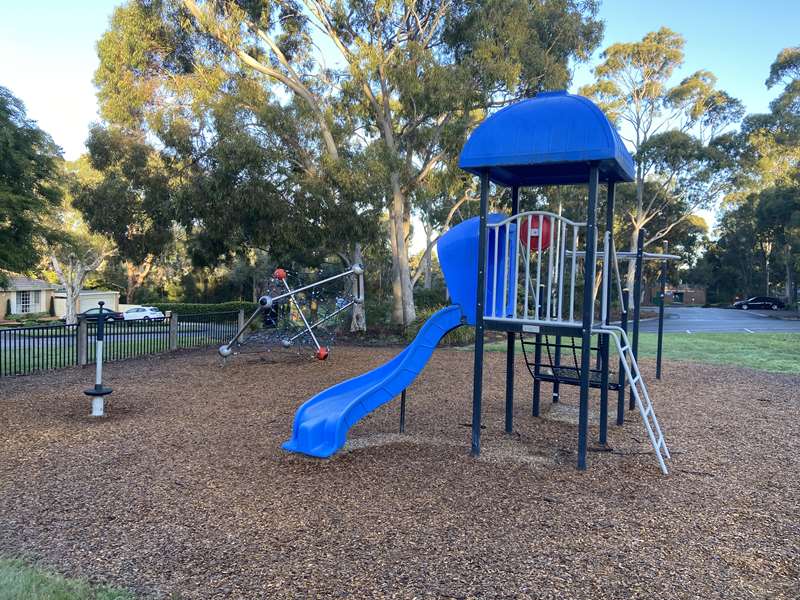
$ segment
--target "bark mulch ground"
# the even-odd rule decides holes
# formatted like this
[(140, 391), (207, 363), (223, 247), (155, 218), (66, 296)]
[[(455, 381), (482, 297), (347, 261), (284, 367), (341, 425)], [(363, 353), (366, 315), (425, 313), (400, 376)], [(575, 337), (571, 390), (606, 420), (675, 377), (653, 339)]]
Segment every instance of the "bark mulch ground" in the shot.
[(463, 350), (441, 349), (408, 392), (407, 434), (397, 435), (398, 404), (386, 405), (352, 428), (348, 449), (327, 462), (284, 453), (279, 446), (288, 436), (295, 408), (315, 392), (385, 361), (399, 350), (338, 347), (326, 363), (302, 361), (266, 362), (244, 355), (222, 366), (212, 350), (109, 364), (106, 380), (114, 389), (108, 418), (90, 421), (83, 389), (90, 386), (92, 371), (75, 369), (0, 381), (0, 555), (24, 555), (65, 573), (130, 588), (145, 597), (176, 598), (430, 598), (800, 598), (799, 378), (728, 367), (666, 363), (664, 381), (654, 382), (651, 364), (645, 364), (657, 410), (673, 453), (670, 477), (661, 476), (638, 416), (610, 431), (610, 452), (592, 451), (588, 472), (575, 471), (577, 390), (565, 389), (559, 406), (546, 405), (542, 418), (530, 417), (530, 377), (518, 363), (514, 435), (503, 435), (504, 355), (487, 354), (483, 452), (479, 460), (468, 456), (472, 354)]

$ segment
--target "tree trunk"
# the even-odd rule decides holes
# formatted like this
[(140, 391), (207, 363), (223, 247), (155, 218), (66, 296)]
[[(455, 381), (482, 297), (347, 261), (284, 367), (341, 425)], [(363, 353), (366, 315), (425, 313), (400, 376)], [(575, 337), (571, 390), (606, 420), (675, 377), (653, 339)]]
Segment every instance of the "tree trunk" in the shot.
[[(365, 294), (364, 285), (364, 275), (362, 271), (362, 274), (357, 276), (357, 290), (358, 296), (356, 304), (353, 304), (350, 331), (355, 332), (360, 331), (364, 332), (367, 330), (365, 306), (364, 305)], [(362, 248), (360, 243), (355, 243), (352, 265), (359, 264), (363, 266), (363, 261)]]
[(126, 296), (127, 303), (134, 304), (136, 293), (142, 286), (149, 275), (153, 267), (154, 258), (151, 254), (145, 260), (141, 267), (138, 266), (128, 260), (125, 264), (127, 277)]
[(403, 300), (399, 264), (399, 253), (397, 245), (397, 241), (393, 206), (390, 206), (389, 213), (388, 233), (389, 237), (392, 260), (391, 277), (392, 275), (392, 296), (393, 300), (391, 322), (397, 324), (403, 325)]
[(795, 275), (792, 262), (792, 249), (791, 244), (784, 244), (784, 254), (786, 290), (787, 301), (792, 309), (796, 308), (797, 296), (797, 287), (795, 283)]
[[(430, 290), (432, 286), (432, 263), (431, 256), (432, 252), (429, 251), (424, 254), (423, 261), (423, 288), (426, 290)], [(427, 249), (430, 245), (433, 232), (431, 227), (427, 224), (424, 224), (424, 226), (426, 237), (426, 247)]]
[(408, 249), (406, 237), (406, 220), (405, 216), (406, 206), (406, 199), (401, 188), (399, 174), (393, 172), (390, 177), (392, 188), (393, 221), (394, 225), (397, 257), (397, 277), (399, 285), (400, 303), (402, 310), (402, 319), (398, 322), (404, 326), (410, 325), (416, 317), (408, 254)]

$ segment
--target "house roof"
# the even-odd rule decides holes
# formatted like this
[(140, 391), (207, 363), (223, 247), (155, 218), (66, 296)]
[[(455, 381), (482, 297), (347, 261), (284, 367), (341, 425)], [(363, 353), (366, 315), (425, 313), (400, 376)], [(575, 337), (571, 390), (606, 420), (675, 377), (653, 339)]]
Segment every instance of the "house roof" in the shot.
[(601, 181), (632, 181), (634, 177), (634, 163), (617, 132), (600, 109), (589, 99), (563, 91), (541, 92), (533, 98), (516, 103), (495, 113), (478, 126), (464, 145), (459, 162), (460, 168), (477, 175), (487, 171), (492, 182), (505, 186), (528, 186), (584, 183), (588, 181), (590, 165), (595, 164), (599, 167)]
[(8, 279), (8, 284), (1, 288), (0, 289), (7, 291), (20, 291), (43, 290), (53, 290), (56, 286), (48, 282), (19, 275), (11, 275)]

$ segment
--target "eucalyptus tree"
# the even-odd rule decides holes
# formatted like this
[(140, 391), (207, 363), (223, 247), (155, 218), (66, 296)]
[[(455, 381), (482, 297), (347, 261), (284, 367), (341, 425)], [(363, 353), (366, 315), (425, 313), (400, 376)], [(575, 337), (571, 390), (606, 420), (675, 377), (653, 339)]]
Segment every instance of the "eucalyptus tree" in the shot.
[[(313, 131), (296, 150), (298, 157), (309, 156), (313, 160), (300, 162), (332, 185), (335, 202), (347, 201), (348, 177), (353, 170), (350, 158), (361, 151), (378, 155), (381, 164), (368, 188), (350, 197), (372, 196), (379, 183), (378, 199), (389, 214), (388, 236), (393, 260), (393, 320), (408, 324), (415, 316), (408, 249), (413, 199), (418, 188), (457, 153), (468, 131), (491, 109), (548, 87), (563, 87), (569, 82), (571, 62), (586, 59), (599, 41), (601, 30), (594, 1), (576, 0), (353, 0), (349, 1), (309, 0), (236, 1), (232, 0), (157, 0), (151, 2), (133, 1), (116, 12), (111, 29), (100, 43), (101, 65), (97, 77), (104, 116), (159, 125), (162, 115), (178, 106), (191, 109), (193, 126), (200, 120), (198, 107), (208, 98), (244, 87), (284, 107), (289, 101), (306, 123), (313, 122)], [(257, 113), (260, 100), (247, 108)]]
[[(716, 78), (710, 71), (700, 70), (673, 84), (674, 74), (684, 61), (684, 38), (664, 26), (657, 31), (648, 33), (639, 41), (612, 44), (601, 54), (602, 62), (595, 68), (596, 82), (581, 88), (581, 92), (597, 100), (610, 119), (618, 125), (622, 136), (632, 148), (636, 157), (635, 198), (632, 205), (623, 207), (631, 223), (630, 236), (631, 249), (635, 248), (638, 233), (662, 212), (673, 198), (682, 198), (685, 209), (674, 221), (652, 232), (644, 242), (649, 245), (664, 237), (698, 208), (711, 206), (727, 188), (732, 170), (730, 129), (744, 114), (742, 103), (716, 87)], [(645, 180), (652, 178), (659, 183), (648, 198), (645, 193)]]
[(88, 157), (84, 156), (77, 160), (63, 163), (62, 184), (65, 190), (62, 203), (48, 214), (46, 223), (51, 232), (44, 244), (43, 269), (52, 273), (64, 290), (66, 308), (65, 317), (66, 323), (71, 324), (77, 321), (78, 300), (88, 277), (100, 268), (107, 259), (115, 253), (115, 247), (109, 238), (91, 231), (81, 212), (73, 206), (74, 192), (80, 185), (100, 182), (100, 175), (89, 166)]
[(74, 205), (84, 216), (91, 230), (112, 240), (125, 268), (127, 281), (126, 290), (127, 302), (135, 301), (136, 294), (154, 270), (162, 253), (168, 248), (174, 237), (173, 223), (174, 211), (172, 206), (169, 175), (158, 153), (152, 149), (143, 136), (120, 129), (96, 126), (91, 129), (87, 143), (91, 167), (100, 173), (99, 177), (90, 180), (76, 181), (73, 187)]
[(0, 283), (7, 278), (6, 272), (23, 272), (36, 266), (39, 260), (42, 246), (41, 241), (49, 235), (46, 219), (49, 212), (60, 204), (62, 193), (60, 182), (61, 152), (49, 135), (38, 127), (27, 115), (23, 103), (6, 88), (0, 86)]

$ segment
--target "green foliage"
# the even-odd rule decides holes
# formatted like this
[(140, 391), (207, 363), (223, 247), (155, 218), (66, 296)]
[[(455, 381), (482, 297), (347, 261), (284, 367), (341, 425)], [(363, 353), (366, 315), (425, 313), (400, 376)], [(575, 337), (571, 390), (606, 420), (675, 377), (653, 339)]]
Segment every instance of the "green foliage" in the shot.
[(259, 307), (257, 303), (237, 301), (211, 304), (191, 303), (178, 303), (162, 302), (154, 301), (147, 305), (156, 307), (163, 312), (169, 311), (179, 314), (204, 314), (244, 310), (247, 317)]
[(173, 216), (169, 190), (169, 177), (159, 156), (146, 142), (141, 135), (129, 133), (117, 127), (105, 128), (96, 126), (91, 129), (87, 143), (91, 166), (103, 175), (98, 181), (74, 181), (74, 204), (85, 216), (92, 230), (107, 236), (113, 240), (121, 257), (136, 264), (144, 262), (149, 256), (160, 254), (172, 239)]
[[(471, 326), (461, 326), (451, 331), (443, 337), (439, 344), (447, 346), (462, 346), (473, 343), (475, 339), (475, 329)], [(424, 324), (432, 315), (444, 306), (437, 306), (426, 309), (420, 310), (416, 320), (404, 330), (403, 335), (404, 339), (409, 342), (415, 338)]]
[[(587, 59), (599, 41), (602, 29), (595, 0), (475, 0), (453, 3), (424, 0), (413, 4), (414, 19), (408, 17), (409, 4), (404, 0), (313, 3), (314, 12), (291, 0), (260, 2), (172, 0), (132, 0), (115, 11), (109, 30), (97, 45), (101, 64), (96, 74), (102, 116), (114, 125), (144, 133), (159, 141), (162, 159), (171, 168), (173, 218), (189, 232), (188, 249), (196, 266), (214, 266), (258, 248), (280, 262), (300, 262), (314, 267), (328, 252), (350, 253), (357, 241), (367, 250), (381, 232), (392, 239), (393, 293), (401, 293), (401, 323), (414, 310), (405, 236), (414, 210), (421, 212), (428, 223), (445, 229), (448, 213), (467, 187), (455, 168), (455, 160), (469, 130), (494, 107), (548, 87), (567, 87), (572, 61)], [(323, 60), (317, 47), (321, 40), (338, 55)], [(392, 227), (381, 228), (380, 213), (388, 207)]]
[(61, 191), (58, 183), (60, 151), (49, 136), (27, 117), (24, 106), (8, 89), (0, 86), (0, 284), (6, 279), (3, 271), (22, 272), (34, 267), (40, 258), (40, 240), (49, 233), (43, 221), (47, 213), (61, 201)]
[(30, 566), (20, 560), (10, 559), (0, 559), (0, 600), (133, 600), (134, 596), (125, 591), (105, 586), (94, 586), (85, 581), (74, 579), (69, 579), (50, 571)]
[(441, 307), (446, 304), (446, 290), (440, 287), (436, 287), (428, 289), (418, 287), (414, 292), (415, 301), (418, 308), (424, 310)]

